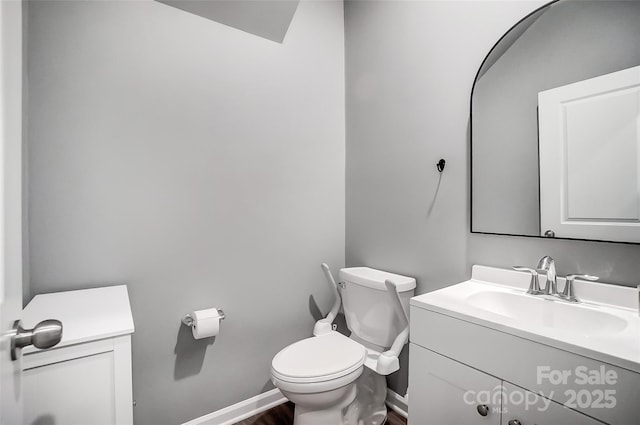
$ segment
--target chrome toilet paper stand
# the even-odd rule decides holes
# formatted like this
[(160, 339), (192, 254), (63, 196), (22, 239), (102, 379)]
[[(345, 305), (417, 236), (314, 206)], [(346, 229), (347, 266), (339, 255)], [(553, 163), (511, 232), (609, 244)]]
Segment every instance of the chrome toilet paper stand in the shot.
[[(189, 327), (192, 327), (194, 323), (194, 319), (191, 315), (187, 313), (182, 317), (181, 322), (185, 325)], [(225, 319), (225, 314), (223, 310), (219, 309), (218, 310), (219, 317), (220, 321)]]

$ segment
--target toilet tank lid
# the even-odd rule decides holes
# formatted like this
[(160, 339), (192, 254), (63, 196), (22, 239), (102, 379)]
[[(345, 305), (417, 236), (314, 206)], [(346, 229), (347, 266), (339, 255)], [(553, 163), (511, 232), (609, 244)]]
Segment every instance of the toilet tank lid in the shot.
[(404, 292), (413, 290), (416, 286), (416, 280), (413, 278), (366, 267), (365, 267), (342, 268), (339, 273), (340, 280), (351, 282), (360, 285), (384, 291), (386, 291), (385, 281), (388, 279), (392, 280), (396, 284), (398, 292)]

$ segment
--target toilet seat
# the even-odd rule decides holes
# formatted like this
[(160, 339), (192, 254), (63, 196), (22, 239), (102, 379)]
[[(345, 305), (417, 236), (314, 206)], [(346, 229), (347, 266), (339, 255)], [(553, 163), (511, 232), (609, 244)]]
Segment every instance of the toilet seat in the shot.
[(327, 334), (309, 338), (296, 342), (282, 349), (274, 358), (272, 362), (271, 374), (275, 384), (280, 388), (286, 387), (299, 392), (311, 392), (316, 391), (321, 387), (324, 391), (346, 385), (355, 380), (362, 372), (362, 368), (367, 356), (367, 351), (362, 345), (337, 332), (333, 331)]

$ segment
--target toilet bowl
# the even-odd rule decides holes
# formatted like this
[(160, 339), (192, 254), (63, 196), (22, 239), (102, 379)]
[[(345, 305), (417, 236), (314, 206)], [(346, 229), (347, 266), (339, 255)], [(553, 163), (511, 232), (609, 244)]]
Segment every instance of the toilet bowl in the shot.
[(360, 344), (337, 332), (333, 331), (326, 334), (301, 340), (286, 347), (275, 356), (272, 362), (271, 377), (274, 384), (287, 398), (295, 404), (294, 421), (295, 425), (315, 425), (342, 424), (343, 409), (352, 403), (356, 396), (356, 381), (362, 374), (367, 354), (366, 349)]
[[(340, 270), (340, 284), (336, 283), (327, 265), (323, 263), (322, 268), (335, 293), (335, 302), (327, 317), (316, 322), (313, 332), (314, 336), (294, 343), (281, 350), (272, 361), (271, 376), (273, 384), (295, 405), (294, 416), (294, 425), (380, 425), (386, 420), (386, 376), (400, 369), (398, 357), (403, 346), (407, 343), (409, 330), (407, 313), (410, 299), (414, 292), (415, 279), (365, 267), (345, 268)], [(332, 330), (332, 322), (343, 305), (347, 326), (351, 332), (350, 338)]]

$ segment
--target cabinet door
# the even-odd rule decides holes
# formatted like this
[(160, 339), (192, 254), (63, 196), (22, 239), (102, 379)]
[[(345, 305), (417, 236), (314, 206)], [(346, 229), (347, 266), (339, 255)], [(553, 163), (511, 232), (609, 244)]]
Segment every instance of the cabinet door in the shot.
[(409, 403), (409, 425), (423, 425), (427, 424), (448, 425), (471, 425), (475, 424), (488, 425), (499, 425), (501, 418), (501, 380), (414, 344), (410, 344)]
[(116, 404), (116, 392), (114, 380), (114, 360), (113, 351), (102, 353), (32, 368), (24, 371), (24, 398), (25, 402), (24, 423), (28, 425), (45, 424), (72, 425), (116, 425), (116, 416), (114, 408)]
[(565, 406), (542, 397), (507, 382), (503, 382), (504, 391), (503, 396), (503, 406), (502, 425), (602, 425), (602, 422), (596, 420), (577, 411), (570, 409)]

